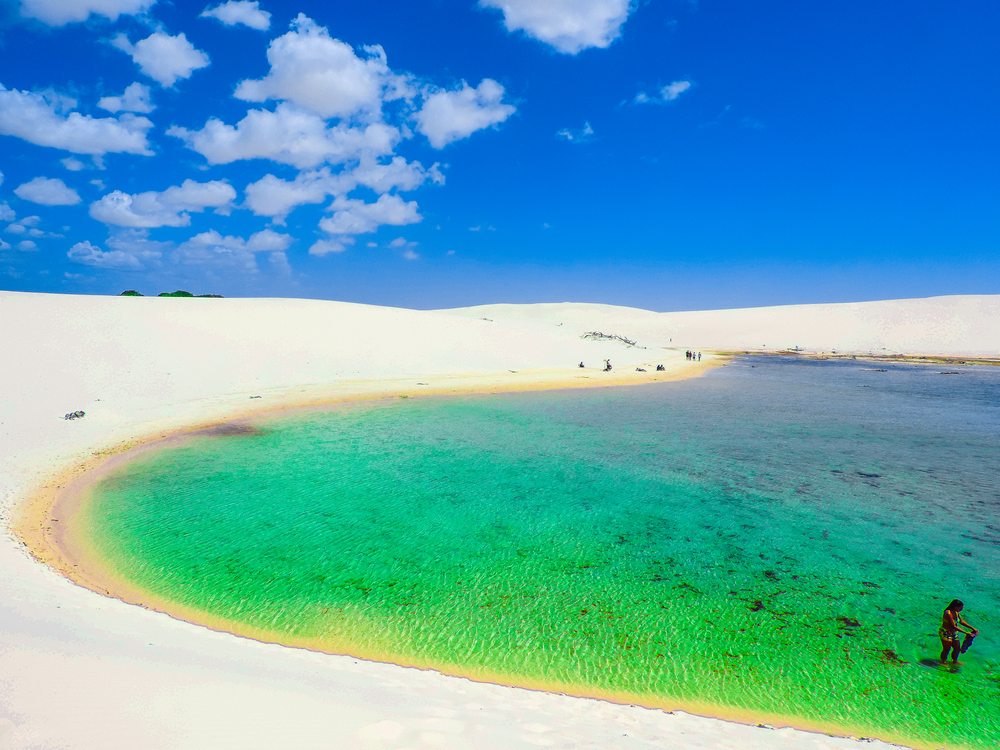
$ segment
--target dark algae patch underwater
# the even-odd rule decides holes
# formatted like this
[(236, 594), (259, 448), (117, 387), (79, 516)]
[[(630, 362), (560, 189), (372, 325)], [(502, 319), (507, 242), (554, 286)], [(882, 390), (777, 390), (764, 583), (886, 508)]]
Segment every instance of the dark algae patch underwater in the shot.
[[(895, 364), (877, 373), (852, 364), (756, 358), (738, 361), (697, 381), (609, 390), (379, 402), (271, 419), (256, 433), (199, 437), (128, 464), (97, 486), (83, 521), (100, 554), (131, 583), (163, 599), (236, 623), (265, 639), (301, 643), (513, 683), (561, 686), (568, 692), (607, 692), (650, 705), (682, 701), (842, 728), (847, 732), (937, 746), (988, 748), (1000, 738), (1000, 494), (1000, 370), (964, 367), (961, 376), (944, 378), (933, 368)], [(958, 670), (926, 666), (941, 653), (937, 632), (942, 610), (953, 597), (966, 601), (965, 617), (982, 631)]]

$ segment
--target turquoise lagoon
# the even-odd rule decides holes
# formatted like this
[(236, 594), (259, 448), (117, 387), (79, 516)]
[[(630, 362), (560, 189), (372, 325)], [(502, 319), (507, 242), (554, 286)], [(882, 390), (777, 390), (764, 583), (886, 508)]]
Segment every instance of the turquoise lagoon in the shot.
[[(757, 357), (738, 359), (698, 380), (614, 389), (386, 400), (268, 418), (251, 434), (200, 436), (133, 461), (95, 486), (81, 522), (96, 550), (125, 580), (157, 597), (261, 638), (440, 669), (445, 672), (658, 705), (686, 705), (722, 715), (773, 717), (928, 746), (995, 747), (1000, 725), (1000, 368), (890, 365)], [(966, 617), (983, 632), (957, 670), (935, 667), (941, 611), (953, 597), (966, 601)]]

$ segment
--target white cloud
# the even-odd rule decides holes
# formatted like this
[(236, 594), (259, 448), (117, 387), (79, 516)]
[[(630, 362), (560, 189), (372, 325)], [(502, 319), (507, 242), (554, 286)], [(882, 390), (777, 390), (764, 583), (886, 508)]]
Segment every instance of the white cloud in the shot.
[(401, 226), (416, 223), (422, 220), (415, 201), (406, 202), (400, 196), (384, 194), (374, 203), (366, 203), (362, 200), (343, 197), (336, 198), (331, 206), (332, 216), (322, 219), (319, 224), (320, 228), (332, 235), (353, 235), (373, 232), (381, 225)]
[(497, 9), (503, 11), (505, 28), (510, 32), (521, 31), (563, 53), (574, 54), (591, 47), (606, 48), (619, 37), (623, 25), (636, 4), (629, 0), (480, 0), (480, 7)]
[(251, 235), (246, 241), (242, 237), (224, 236), (214, 230), (201, 233), (180, 244), (174, 252), (172, 258), (176, 262), (187, 264), (206, 265), (218, 267), (234, 267), (245, 271), (254, 272), (258, 270), (255, 253), (259, 252), (282, 253), (290, 246), (292, 239), (289, 235), (280, 234), (268, 229)]
[(350, 237), (339, 237), (334, 239), (319, 240), (310, 247), (309, 252), (311, 255), (322, 256), (333, 253), (340, 253), (347, 249), (347, 246), (354, 244), (354, 238)]
[(16, 196), (24, 200), (43, 205), (52, 206), (66, 206), (79, 204), (81, 199), (78, 193), (65, 185), (61, 179), (50, 179), (39, 176), (13, 190)]
[(37, 244), (30, 240), (24, 240), (18, 243), (17, 248), (22, 251), (26, 251), (28, 252), (33, 251), (37, 249)]
[(437, 163), (427, 170), (418, 162), (408, 162), (402, 157), (396, 156), (386, 165), (369, 158), (364, 158), (354, 169), (345, 170), (335, 175), (326, 167), (320, 170), (302, 172), (292, 181), (281, 180), (270, 173), (245, 188), (246, 200), (245, 205), (257, 215), (271, 216), (279, 223), (298, 205), (323, 203), (330, 195), (345, 195), (359, 185), (365, 186), (382, 195), (392, 190), (413, 190), (429, 179), (438, 184), (444, 183), (444, 176), (440, 171)]
[(259, 2), (246, 0), (227, 0), (229, 1), (210, 9), (206, 8), (198, 17), (210, 17), (221, 21), (224, 25), (231, 26), (241, 24), (257, 30), (266, 31), (270, 26), (271, 13), (259, 9)]
[(659, 104), (670, 102), (675, 100), (683, 93), (691, 88), (693, 82), (686, 80), (679, 80), (662, 87), (658, 96), (651, 96), (643, 92), (639, 92), (633, 101), (638, 104), (650, 103)]
[(475, 131), (501, 123), (516, 111), (514, 106), (501, 103), (505, 89), (494, 80), (486, 78), (476, 88), (470, 87), (464, 80), (460, 89), (450, 91), (432, 88), (426, 92), (422, 108), (415, 116), (418, 131), (426, 136), (434, 148), (440, 149), (452, 142), (469, 136)]
[(85, 167), (84, 163), (73, 157), (66, 157), (66, 158), (59, 160), (68, 171), (82, 171)]
[(301, 13), (291, 24), (291, 31), (271, 42), (267, 54), (271, 67), (269, 74), (260, 80), (243, 80), (234, 93), (237, 98), (254, 102), (280, 100), (292, 102), (325, 118), (348, 117), (360, 112), (379, 113), (382, 101), (411, 95), (404, 78), (393, 73), (388, 67), (384, 51), (378, 46), (363, 48), (367, 55), (363, 58), (357, 56), (351, 46), (330, 36), (328, 31)]
[(419, 259), (419, 255), (414, 248), (418, 247), (418, 242), (408, 241), (403, 237), (399, 237), (389, 243), (388, 247), (395, 249), (403, 249), (402, 257), (408, 260), (414, 260)]
[(474, 227), (469, 227), (469, 231), (476, 232), (482, 231), (481, 230), (481, 225), (478, 225)]
[(124, 228), (112, 230), (111, 234), (106, 243), (110, 247), (134, 255), (139, 261), (150, 262), (158, 261), (162, 256), (163, 252), (173, 247), (173, 242), (153, 241), (148, 238), (149, 229)]
[(135, 256), (121, 250), (105, 251), (87, 241), (74, 244), (67, 253), (67, 257), (74, 262), (101, 268), (140, 270), (143, 266)]
[(4, 178), (3, 174), (4, 173), (0, 172), (0, 185), (2, 185)]
[(17, 218), (14, 210), (10, 208), (6, 202), (0, 202), (0, 221), (13, 221)]
[(557, 137), (565, 138), (567, 141), (580, 144), (591, 141), (595, 132), (592, 128), (589, 122), (585, 122), (583, 129), (576, 129), (564, 128), (556, 133)]
[(290, 275), (292, 270), (285, 252), (281, 251), (270, 252), (268, 256), (269, 262), (276, 272), (285, 275)]
[(393, 189), (407, 191), (415, 189), (429, 179), (436, 184), (444, 184), (445, 178), (438, 163), (433, 164), (429, 169), (425, 169), (419, 161), (407, 162), (402, 156), (395, 156), (389, 164), (381, 164), (370, 158), (363, 158), (360, 164), (351, 171), (350, 175), (357, 184), (366, 186), (380, 194), (388, 192)]
[(112, 45), (130, 55), (142, 73), (166, 87), (172, 87), (177, 80), (190, 78), (194, 70), (206, 67), (211, 63), (207, 54), (195, 48), (186, 38), (184, 32), (173, 37), (159, 30), (133, 45), (124, 34), (120, 34), (111, 41)]
[(155, 108), (150, 99), (150, 88), (138, 82), (134, 82), (128, 86), (120, 97), (109, 96), (100, 99), (97, 106), (110, 112), (115, 113), (122, 111), (129, 112), (147, 113), (152, 112)]
[(2, 240), (0, 240), (0, 251), (9, 250), (11, 249), (11, 245), (8, 243)]
[(48, 92), (42, 93), (8, 90), (0, 83), (0, 134), (14, 136), (37, 145), (61, 149), (79, 154), (88, 154), (98, 157), (107, 153), (126, 153), (151, 155), (145, 133), (154, 125), (148, 119), (125, 113), (117, 118), (95, 118), (75, 112), (64, 113), (76, 107), (74, 100)]
[(304, 169), (318, 166), (326, 162), (333, 164), (359, 159), (361, 155), (379, 156), (391, 153), (402, 136), (398, 129), (382, 123), (374, 123), (365, 127), (351, 127), (341, 124), (330, 127), (318, 116), (282, 102), (273, 112), (265, 110), (252, 110), (234, 128), (215, 118), (209, 119), (201, 131), (192, 131), (179, 127), (171, 127), (166, 134), (183, 139), (188, 147), (204, 156), (210, 164), (227, 164), (238, 160), (263, 158)]
[(91, 217), (106, 224), (135, 228), (152, 228), (166, 226), (178, 227), (190, 225), (190, 217), (187, 212), (201, 212), (206, 208), (215, 208), (217, 213), (228, 215), (237, 192), (225, 181), (198, 183), (188, 179), (180, 186), (173, 186), (162, 192), (153, 191), (132, 195), (116, 190), (91, 204), (89, 211)]
[(678, 98), (680, 94), (688, 90), (691, 86), (691, 82), (686, 80), (682, 80), (680, 81), (676, 81), (669, 84), (661, 89), (661, 95), (664, 101), (672, 101)]
[(247, 186), (244, 191), (246, 196), (245, 204), (254, 214), (273, 217), (277, 223), (281, 223), (291, 210), (300, 205), (323, 203), (328, 196), (337, 192), (347, 192), (347, 190), (338, 190), (341, 177), (332, 175), (328, 167), (317, 171), (302, 172), (292, 181), (282, 180), (270, 174)]
[(103, 16), (115, 22), (120, 15), (137, 15), (146, 12), (157, 0), (21, 0), (21, 16), (37, 19), (51, 26), (61, 26), (68, 23), (85, 21), (91, 14)]
[[(279, 222), (297, 205), (323, 202), (329, 195), (343, 195), (360, 185), (381, 193), (414, 189), (428, 180), (441, 185), (445, 179), (439, 164), (426, 168), (418, 162), (410, 162), (394, 153), (399, 142), (414, 135), (405, 122), (414, 108), (412, 100), (426, 99), (424, 108), (415, 116), (438, 147), (505, 120), (516, 108), (502, 103), (503, 87), (487, 78), (476, 89), (463, 82), (459, 90), (447, 91), (431, 87), (418, 90), (409, 83), (413, 76), (396, 74), (388, 67), (382, 47), (366, 47), (362, 56), (301, 13), (291, 24), (291, 31), (272, 41), (267, 51), (271, 67), (265, 78), (240, 82), (234, 96), (250, 101), (278, 101), (273, 110), (255, 108), (233, 126), (213, 116), (198, 130), (175, 126), (166, 130), (214, 165), (261, 158), (305, 170), (316, 170), (324, 165), (344, 165), (344, 170), (334, 178), (310, 171), (289, 182), (270, 174), (248, 187), (248, 204), (257, 214), (276, 217)], [(382, 102), (406, 98), (407, 104), (383, 112)]]

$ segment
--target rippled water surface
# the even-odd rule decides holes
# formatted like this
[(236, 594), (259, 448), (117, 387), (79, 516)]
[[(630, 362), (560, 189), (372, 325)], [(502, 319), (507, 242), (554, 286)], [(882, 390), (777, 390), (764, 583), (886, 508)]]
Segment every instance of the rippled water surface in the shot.
[[(97, 486), (84, 521), (99, 551), (131, 582), (164, 598), (240, 624), (264, 638), (299, 642), (320, 638), (327, 648), (524, 684), (561, 684), (571, 691), (610, 691), (655, 704), (680, 699), (838, 724), (854, 731), (956, 746), (994, 747), (1000, 725), (1000, 369), (917, 366), (754, 358), (737, 361), (698, 380), (620, 389), (385, 401), (267, 420), (258, 434), (196, 438), (130, 464)], [(941, 609), (956, 596), (966, 601), (966, 617), (983, 631), (957, 671), (920, 663), (938, 657)]]

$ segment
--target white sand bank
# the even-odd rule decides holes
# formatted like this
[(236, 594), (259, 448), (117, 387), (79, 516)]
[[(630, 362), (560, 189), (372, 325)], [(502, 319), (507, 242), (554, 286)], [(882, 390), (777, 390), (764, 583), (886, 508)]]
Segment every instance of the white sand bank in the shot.
[(773, 352), (797, 349), (803, 352), (886, 355), (899, 354), (958, 357), (1000, 357), (1000, 296), (979, 295), (837, 304), (796, 305), (761, 308), (662, 313), (603, 305), (570, 303), (519, 305), (489, 305), (445, 311), (453, 315), (533, 324), (541, 330), (559, 324), (574, 329), (625, 335), (640, 344), (667, 345), (681, 349)]
[[(50, 477), (102, 449), (171, 429), (290, 404), (383, 393), (507, 389), (650, 380), (656, 373), (635, 373), (635, 366), (664, 363), (669, 378), (692, 371), (683, 348), (756, 348), (734, 343), (732, 327), (748, 317), (758, 321), (742, 335), (782, 347), (812, 344), (791, 335), (811, 308), (777, 308), (771, 311), (668, 314), (591, 305), (503, 307), (444, 312), (418, 312), (330, 302), (291, 300), (146, 299), (0, 293), (0, 519), (6, 531), (13, 512)], [(90, 593), (36, 562), (6, 533), (0, 543), (0, 750), (28, 748), (393, 748), (414, 747), (503, 748), (534, 747), (809, 748), (888, 747), (788, 729), (768, 730), (709, 719), (476, 683), (431, 673), (261, 644), (210, 631)], [(973, 297), (882, 304), (881, 329), (899, 334), (878, 345), (913, 353), (997, 356), (1000, 299)], [(854, 306), (823, 306), (831, 350), (869, 343)], [(649, 349), (629, 349), (617, 343), (580, 340), (587, 329), (624, 335)], [(574, 366), (580, 359), (593, 366), (608, 356), (616, 364), (615, 377)], [(941, 320), (934, 338), (912, 320)], [(84, 419), (65, 422), (63, 414), (84, 409)]]

